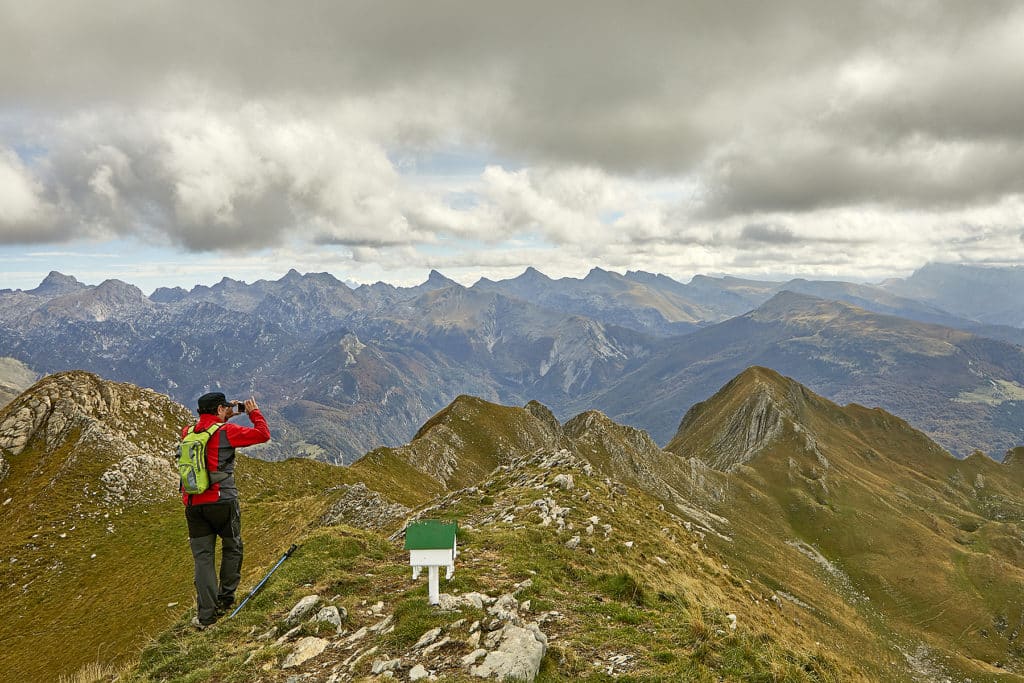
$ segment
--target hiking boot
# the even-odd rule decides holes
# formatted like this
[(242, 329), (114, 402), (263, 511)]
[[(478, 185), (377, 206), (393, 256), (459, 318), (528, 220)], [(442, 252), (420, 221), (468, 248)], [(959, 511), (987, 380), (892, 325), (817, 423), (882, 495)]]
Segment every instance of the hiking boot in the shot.
[(234, 598), (226, 600), (218, 600), (215, 608), (217, 617), (223, 616), (228, 613), (231, 609), (234, 603)]
[(192, 627), (199, 631), (202, 631), (212, 626), (216, 621), (205, 623), (199, 620), (198, 616), (192, 618), (191, 623), (190, 621)]

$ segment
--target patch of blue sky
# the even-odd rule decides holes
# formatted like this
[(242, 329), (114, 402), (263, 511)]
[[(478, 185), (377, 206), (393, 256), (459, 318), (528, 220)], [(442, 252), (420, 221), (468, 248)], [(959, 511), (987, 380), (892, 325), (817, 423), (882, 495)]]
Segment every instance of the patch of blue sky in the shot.
[(519, 170), (523, 165), (514, 160), (498, 156), (489, 150), (454, 147), (446, 147), (441, 149), (419, 150), (393, 150), (388, 153), (391, 163), (404, 177), (428, 181), (432, 179), (453, 178), (478, 178), (488, 166), (499, 166), (510, 171)]
[(0, 289), (33, 289), (53, 270), (72, 277), (87, 285), (96, 285), (108, 279), (117, 279), (139, 287), (146, 295), (161, 286), (190, 288), (198, 284), (213, 285), (225, 276), (247, 281), (283, 275), (285, 269), (269, 264), (267, 254), (253, 254), (242, 256), (228, 256), (216, 253), (194, 254), (182, 252), (170, 246), (143, 243), (135, 240), (115, 240), (102, 242), (74, 242), (63, 244), (56, 248), (16, 245), (0, 246)]
[(394, 167), (404, 176), (457, 176), (478, 175), (487, 165), (488, 157), (480, 153), (452, 148), (427, 150), (412, 150), (404, 149), (391, 151), (388, 156)]
[[(68, 243), (56, 248), (41, 248), (37, 245), (0, 245), (0, 288), (15, 289), (34, 289), (51, 270), (73, 276), (88, 284), (95, 284), (109, 277), (110, 267), (122, 257), (122, 249), (111, 243)], [(91, 282), (90, 278), (100, 278), (95, 282)]]

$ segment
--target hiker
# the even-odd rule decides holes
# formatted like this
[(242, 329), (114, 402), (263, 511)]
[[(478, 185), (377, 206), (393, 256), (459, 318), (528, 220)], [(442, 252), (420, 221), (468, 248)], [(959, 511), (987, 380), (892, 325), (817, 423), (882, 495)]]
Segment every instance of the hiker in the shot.
[[(220, 425), (206, 443), (206, 462), (211, 486), (201, 493), (191, 494), (181, 491), (194, 565), (194, 581), (197, 593), (198, 613), (191, 624), (201, 630), (212, 624), (232, 606), (239, 583), (243, 553), (238, 495), (234, 477), (235, 449), (265, 442), (270, 439), (269, 428), (254, 399), (250, 398), (243, 403), (227, 401), (223, 392), (206, 393), (198, 399), (199, 423), (181, 430), (183, 439), (190, 431), (199, 432)], [(248, 427), (228, 422), (234, 415), (247, 414), (253, 426)], [(216, 538), (222, 538), (222, 553), (219, 577), (215, 566)]]

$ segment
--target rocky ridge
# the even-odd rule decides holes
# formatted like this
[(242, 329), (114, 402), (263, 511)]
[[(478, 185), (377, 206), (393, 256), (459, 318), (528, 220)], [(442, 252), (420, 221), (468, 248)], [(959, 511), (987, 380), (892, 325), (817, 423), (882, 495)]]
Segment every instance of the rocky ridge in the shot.
[[(90, 373), (76, 371), (46, 376), (8, 406), (0, 423), (0, 474), (9, 470), (11, 460), (18, 459), (29, 445), (35, 443), (47, 454), (62, 449), (69, 454), (60, 471), (74, 471), (80, 453), (100, 454), (91, 456), (93, 465), (101, 465), (105, 468), (99, 478), (103, 498), (110, 504), (167, 497), (172, 494), (177, 476), (173, 463), (173, 453), (176, 443), (175, 431), (166, 429), (168, 424), (184, 425), (191, 419), (190, 413), (167, 397), (151, 390), (106, 381)], [(41, 462), (35, 469), (41, 471)]]
[[(401, 642), (394, 635), (408, 606), (408, 580), (390, 576), (373, 592), (354, 604), (350, 596), (334, 595), (325, 576), (314, 580), (324, 591), (305, 595), (284, 616), (270, 615), (275, 624), (268, 629), (255, 624), (240, 647), (248, 653), (246, 661), (262, 661), (262, 672), (272, 680), (322, 680), (334, 683), (368, 677), (404, 680), (465, 680), (486, 679), (534, 681), (550, 648), (579, 648), (581, 608), (571, 593), (553, 597), (545, 569), (524, 557), (495, 556), (483, 543), (469, 541), (457, 561), (456, 577), (469, 573), (493, 587), (487, 590), (451, 591), (443, 584), (439, 605), (428, 610), (434, 625)], [(647, 556), (649, 545), (632, 522), (619, 522), (631, 507), (632, 491), (600, 474), (592, 464), (567, 449), (540, 448), (507, 460), (477, 485), (448, 492), (444, 497), (415, 511), (401, 522), (389, 542), (399, 547), (407, 524), (422, 518), (459, 518), (460, 536), (478, 540), (537, 533), (563, 553), (618, 563), (629, 557), (662, 570), (673, 564), (677, 553), (684, 553), (714, 574), (721, 574), (704, 543), (705, 535), (717, 533), (662, 508), (655, 510), (663, 539), (659, 555)], [(639, 664), (637, 652), (611, 643), (593, 653), (585, 668), (611, 676), (629, 673)], [(349, 516), (342, 521), (369, 529), (381, 529), (380, 519)], [(366, 491), (358, 485), (347, 492), (347, 507), (363, 507), (354, 501)], [(723, 629), (735, 628), (737, 616), (730, 614)], [(780, 610), (781, 599), (762, 602)], [(394, 561), (403, 562), (402, 555), (391, 554)], [(377, 500), (371, 492), (364, 501)]]

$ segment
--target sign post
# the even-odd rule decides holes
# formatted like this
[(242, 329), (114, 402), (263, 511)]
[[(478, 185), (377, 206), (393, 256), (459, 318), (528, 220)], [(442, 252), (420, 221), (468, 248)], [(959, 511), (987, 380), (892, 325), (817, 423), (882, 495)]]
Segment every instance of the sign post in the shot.
[(416, 580), (425, 566), (428, 570), (428, 583), (429, 603), (435, 605), (439, 603), (439, 576), (441, 566), (446, 568), (446, 580), (450, 580), (454, 572), (454, 560), (458, 553), (456, 536), (458, 523), (435, 520), (422, 520), (409, 525), (406, 530), (404, 548), (410, 552), (410, 564), (413, 569), (412, 579)]

